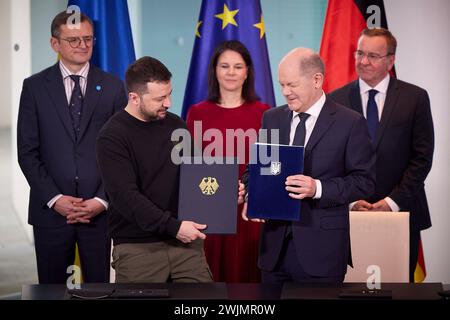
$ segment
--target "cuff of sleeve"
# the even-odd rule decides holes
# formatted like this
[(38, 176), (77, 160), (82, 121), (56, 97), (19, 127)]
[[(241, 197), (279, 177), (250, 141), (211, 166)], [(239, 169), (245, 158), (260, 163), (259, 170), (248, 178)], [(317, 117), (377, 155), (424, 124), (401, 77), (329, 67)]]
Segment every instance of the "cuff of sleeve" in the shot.
[(389, 197), (387, 197), (383, 200), (385, 200), (393, 212), (398, 212), (400, 211), (400, 207), (398, 206), (396, 202)]
[(105, 208), (105, 210), (108, 210), (109, 205), (108, 202), (98, 197), (95, 197), (94, 199), (100, 202)]
[(349, 206), (349, 210), (351, 211), (356, 203), (357, 201), (350, 203)]
[(316, 179), (315, 178), (316, 186), (316, 192), (314, 196), (313, 195), (313, 199), (320, 199), (322, 195), (322, 188), (321, 181)]
[(47, 204), (48, 208), (52, 208), (58, 199), (60, 199), (63, 195), (61, 194), (59, 194), (57, 195), (50, 200)]
[(171, 236), (175, 238), (176, 238), (177, 235), (182, 222), (172, 217), (171, 216), (167, 222), (166, 228), (166, 232)]

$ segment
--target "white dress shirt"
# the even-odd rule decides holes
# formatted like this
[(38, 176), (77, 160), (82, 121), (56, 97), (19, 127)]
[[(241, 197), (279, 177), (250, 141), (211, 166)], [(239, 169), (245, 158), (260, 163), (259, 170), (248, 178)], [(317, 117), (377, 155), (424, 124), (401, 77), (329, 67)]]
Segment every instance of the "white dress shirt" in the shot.
[[(323, 91), (321, 97), (307, 110), (304, 112), (310, 115), (306, 120), (305, 125), (306, 132), (305, 139), (305, 147), (306, 147), (319, 115), (323, 107), (326, 100), (326, 97)], [(290, 130), (290, 138), (289, 145), (292, 145), (294, 139), (296, 128), (300, 121), (300, 119), (297, 112), (293, 111)], [(316, 185), (316, 192), (313, 199), (320, 199), (322, 192), (322, 188), (320, 180), (315, 179)]]
[[(70, 75), (80, 75), (80, 85), (83, 96), (85, 96), (87, 84), (87, 79), (90, 67), (89, 61), (85, 66), (83, 66), (78, 73), (73, 73), (64, 65), (62, 61), (59, 62), (60, 70), (63, 78), (63, 82), (68, 103), (69, 105), (73, 89), (75, 85), (74, 81), (70, 77)], [(51, 209), (58, 199), (59, 199), (64, 195), (58, 194), (50, 200), (46, 205)], [(95, 199), (99, 201), (107, 210), (108, 208), (108, 202), (95, 196)]]
[(375, 95), (375, 101), (377, 105), (378, 111), (378, 119), (382, 120), (381, 119), (382, 113), (384, 106), (388, 87), (390, 79), (389, 73), (385, 78), (374, 87), (370, 87), (364, 80), (360, 79), (359, 80), (360, 93), (364, 117), (367, 118), (367, 106), (369, 95), (369, 90), (374, 89), (379, 92)]
[[(378, 118), (381, 122), (381, 118), (384, 107), (385, 102), (389, 83), (390, 79), (390, 75), (388, 73), (385, 78), (374, 87), (370, 87), (365, 81), (360, 78), (359, 81), (360, 93), (362, 105), (363, 113), (364, 117), (367, 118), (367, 106), (369, 95), (369, 90), (374, 89), (379, 92), (375, 95), (375, 101), (377, 105), (378, 111)], [(400, 211), (399, 206), (390, 197), (386, 197), (385, 200), (393, 212), (394, 211)], [(350, 205), (350, 209), (351, 209), (356, 202), (354, 202)]]

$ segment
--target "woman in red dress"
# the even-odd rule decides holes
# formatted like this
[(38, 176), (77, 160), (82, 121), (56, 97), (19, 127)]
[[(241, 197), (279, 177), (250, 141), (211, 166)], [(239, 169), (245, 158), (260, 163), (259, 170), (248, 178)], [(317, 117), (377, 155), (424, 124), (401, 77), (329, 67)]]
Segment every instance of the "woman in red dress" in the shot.
[[(250, 145), (256, 141), (258, 131), (260, 127), (263, 112), (267, 110), (269, 106), (258, 101), (254, 87), (254, 74), (253, 65), (250, 54), (246, 47), (239, 41), (227, 41), (222, 43), (216, 48), (209, 66), (208, 99), (190, 107), (187, 117), (187, 125), (195, 141), (201, 143), (203, 151), (211, 142), (217, 145), (218, 141), (203, 141), (202, 136), (207, 130), (212, 129), (220, 130), (224, 138), (222, 148), (214, 148), (213, 153), (206, 156), (234, 156), (239, 158), (239, 178), (243, 173), (249, 160)], [(233, 235), (208, 235), (205, 241), (205, 253), (215, 281), (222, 282), (260, 282), (260, 273), (257, 267), (259, 232), (259, 223), (247, 222), (243, 221), (240, 215), (242, 204), (236, 210), (237, 217), (237, 233)], [(226, 141), (227, 129), (240, 131), (228, 131), (235, 141)], [(246, 142), (244, 146), (238, 146), (238, 140)], [(201, 124), (201, 135), (198, 134)]]

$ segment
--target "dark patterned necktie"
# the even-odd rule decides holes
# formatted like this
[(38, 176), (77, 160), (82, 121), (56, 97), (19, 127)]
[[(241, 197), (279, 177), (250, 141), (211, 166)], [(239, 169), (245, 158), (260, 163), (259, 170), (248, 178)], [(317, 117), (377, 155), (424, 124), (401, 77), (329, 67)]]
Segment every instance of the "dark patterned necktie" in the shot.
[(72, 122), (75, 133), (76, 138), (78, 139), (80, 130), (81, 116), (83, 104), (83, 98), (80, 84), (80, 80), (81, 76), (77, 75), (70, 75), (70, 77), (75, 83), (72, 93), (69, 106)]

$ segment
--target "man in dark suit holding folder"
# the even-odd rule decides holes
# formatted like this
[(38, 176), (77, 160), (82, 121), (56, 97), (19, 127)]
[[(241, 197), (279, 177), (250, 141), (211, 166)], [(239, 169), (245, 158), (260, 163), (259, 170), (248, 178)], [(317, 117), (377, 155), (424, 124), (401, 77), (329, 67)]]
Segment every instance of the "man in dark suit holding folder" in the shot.
[[(299, 221), (288, 222), (277, 220), (269, 220), (264, 223), (261, 234), (260, 245), (259, 265), (264, 283), (303, 282), (339, 283), (344, 280), (350, 251), (349, 224), (349, 203), (362, 197), (369, 196), (374, 191), (375, 171), (375, 157), (365, 120), (361, 115), (327, 99), (322, 89), (324, 77), (324, 65), (317, 53), (305, 48), (296, 48), (287, 54), (282, 60), (279, 66), (279, 82), (288, 104), (264, 112), (261, 129), (272, 130), (279, 130), (280, 141), (267, 141), (271, 143), (305, 145), (304, 173), (288, 177), (286, 181), (286, 190), (292, 198), (302, 200), (302, 209)], [(247, 219), (245, 205), (242, 218)], [(240, 198), (243, 199), (241, 186)]]

